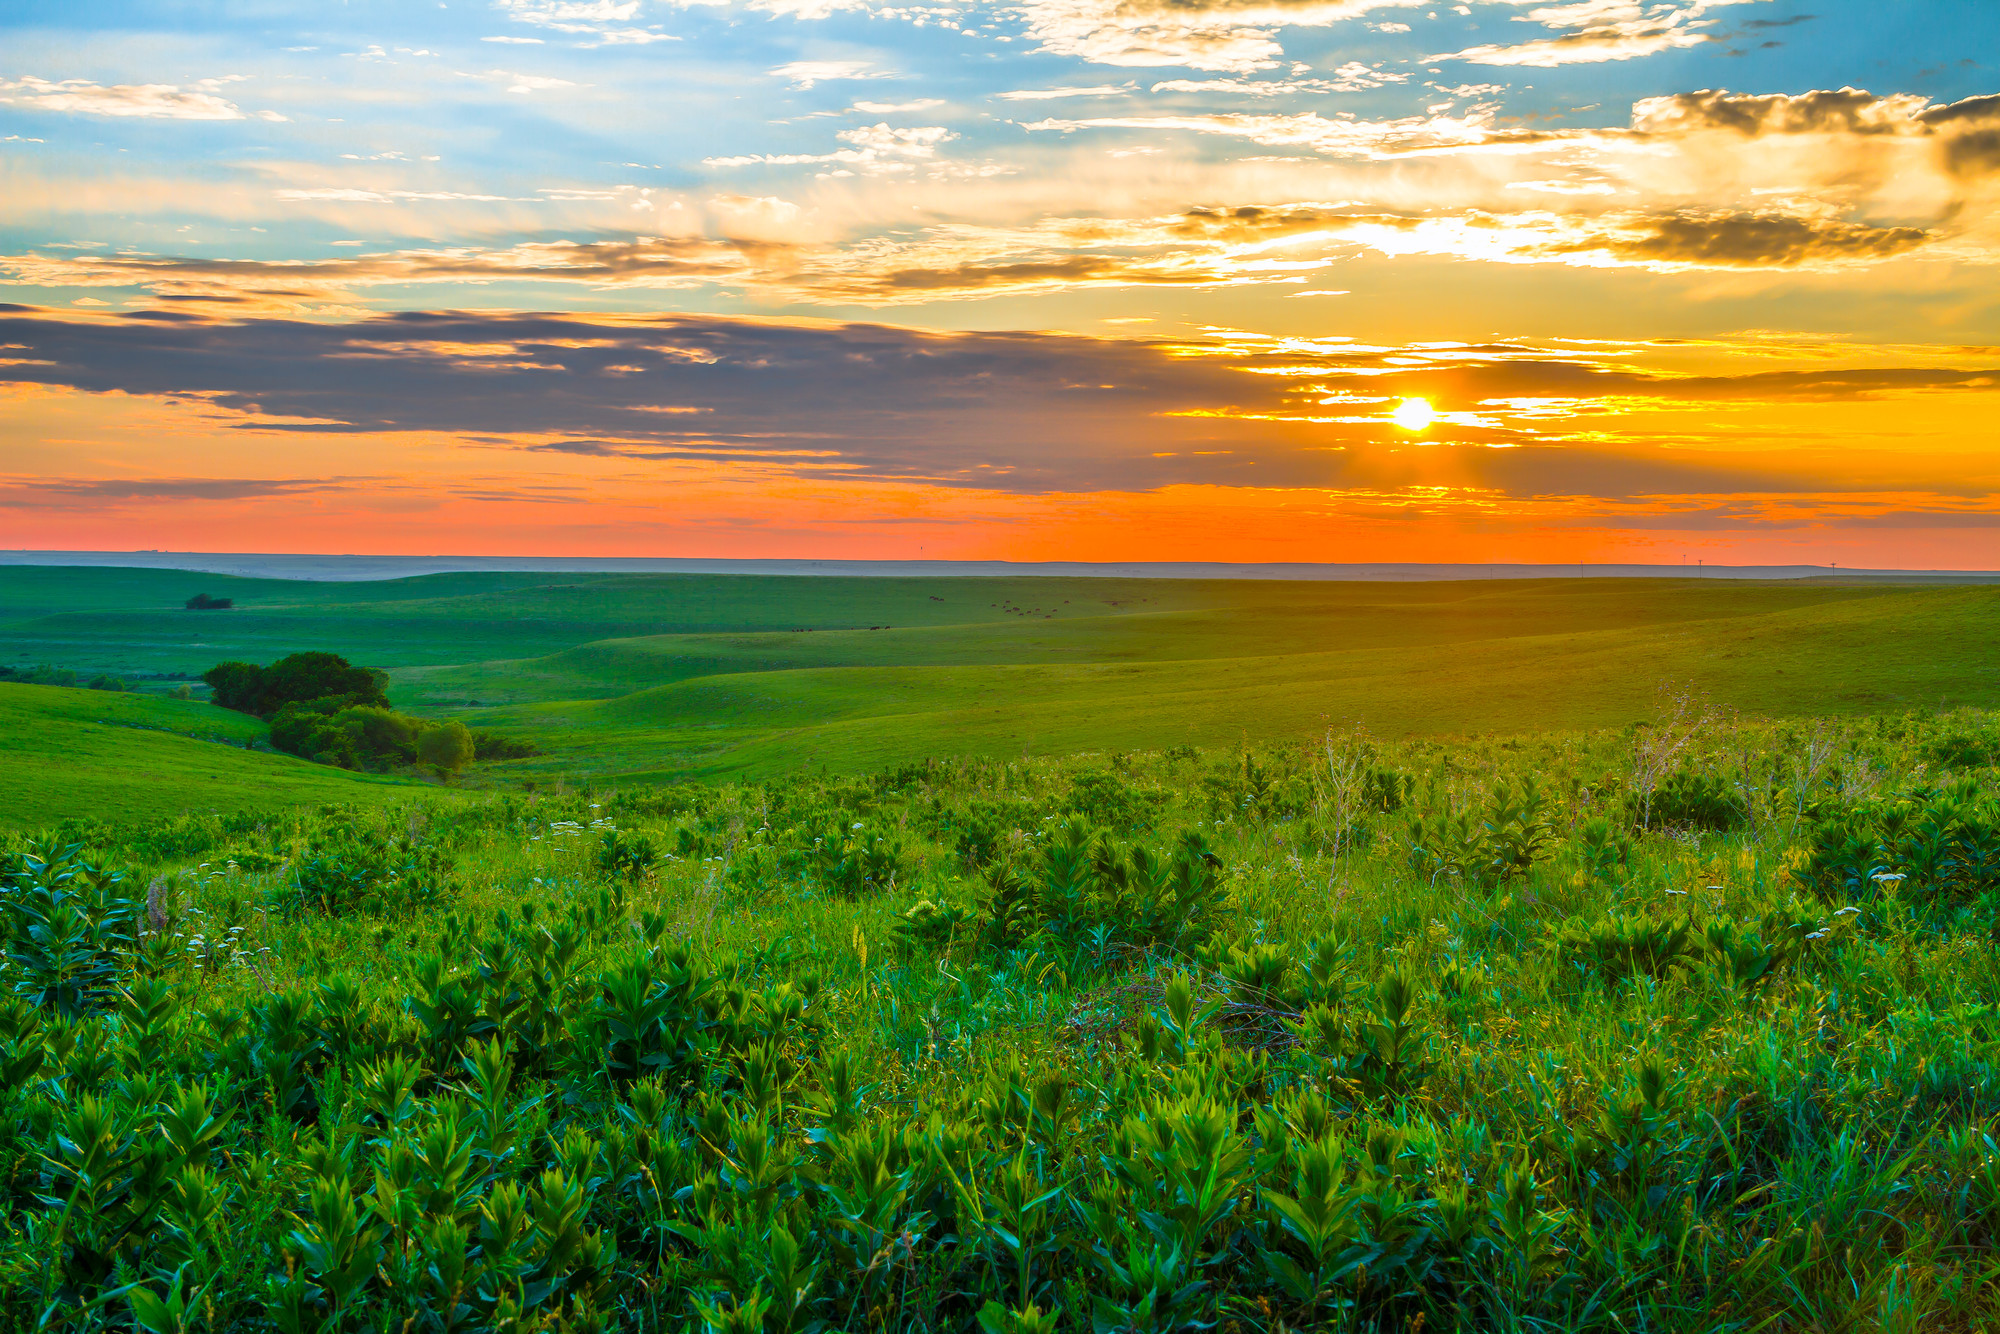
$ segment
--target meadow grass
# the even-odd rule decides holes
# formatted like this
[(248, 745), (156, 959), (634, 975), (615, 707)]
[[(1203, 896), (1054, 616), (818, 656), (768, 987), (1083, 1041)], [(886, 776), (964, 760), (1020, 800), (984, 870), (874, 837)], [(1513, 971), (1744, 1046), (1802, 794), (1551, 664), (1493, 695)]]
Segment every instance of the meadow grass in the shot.
[(298, 803), (369, 803), (395, 800), (425, 791), (421, 785), (315, 765), (291, 756), (248, 749), (265, 741), (268, 729), (260, 720), (195, 701), (177, 701), (137, 694), (0, 682), (0, 829), (35, 829), (85, 811), (110, 819), (135, 820), (209, 811), (236, 811)]
[(1124, 1330), (1966, 1330), (1989, 1327), (2000, 1213), (1995, 932), (2000, 929), (2000, 719), (1982, 710), (1772, 723), (1729, 719), (1683, 693), (1649, 707), (1645, 726), (1516, 738), (1379, 740), (1349, 727), (1271, 747), (910, 763), (868, 775), (485, 795), (420, 809), (284, 810), (125, 824), (85, 813), (10, 854), (4, 908), (12, 997), (0, 1010), (0, 1302), (12, 1324), (141, 1329)]
[[(1040, 664), (831, 667), (698, 675), (606, 698), (469, 709), (462, 714), (475, 725), (533, 734), (547, 753), (502, 769), (519, 774), (767, 775), (805, 764), (851, 773), (927, 755), (1011, 756), (1270, 740), (1357, 721), (1388, 737), (1485, 731), (1504, 734), (1619, 725), (1645, 716), (1661, 680), (1697, 681), (1722, 706), (1761, 716), (1829, 715), (2000, 701), (2000, 679), (1990, 664), (1990, 645), (2000, 641), (2000, 596), (1985, 588), (1906, 591), (1719, 616), (1693, 590), (1671, 603), (1676, 619), (1577, 630), (1597, 614), (1526, 618), (1523, 597), (1494, 599), (1512, 618), (1479, 617), (1476, 636), (1455, 613), (1446, 625), (1412, 625), (1393, 607), (1341, 630), (1347, 649), (1317, 652), (1251, 635), (1247, 623), (1198, 647), (1283, 650), (1244, 655)], [(588, 669), (601, 662), (614, 690), (643, 679), (631, 656), (672, 651), (650, 640), (586, 646), (551, 661), (577, 673), (557, 689), (578, 690)], [(545, 664), (492, 664), (493, 679), (533, 681)], [(1172, 637), (1138, 615), (1139, 633)]]

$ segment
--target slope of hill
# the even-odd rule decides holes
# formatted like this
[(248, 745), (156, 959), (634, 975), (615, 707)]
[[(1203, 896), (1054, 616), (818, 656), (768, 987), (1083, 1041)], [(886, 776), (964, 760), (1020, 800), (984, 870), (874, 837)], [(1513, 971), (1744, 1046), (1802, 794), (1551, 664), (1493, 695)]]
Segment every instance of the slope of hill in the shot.
[[(1181, 659), (818, 667), (703, 674), (603, 699), (532, 703), (467, 711), (469, 722), (535, 733), (548, 753), (513, 767), (532, 772), (768, 774), (802, 763), (849, 772), (933, 755), (1054, 753), (1301, 738), (1353, 721), (1385, 736), (1475, 732), (1508, 733), (1618, 725), (1652, 716), (1661, 683), (1691, 684), (1722, 708), (1776, 717), (1878, 712), (1961, 704), (2000, 705), (2000, 592), (1948, 588), (1635, 625), (1508, 634), (1549, 626), (1516, 605), (1513, 618), (1483, 618), (1456, 638), (1437, 632), (1329, 651), (1291, 650), (1282, 636), (1211, 639), (1266, 651)], [(635, 648), (617, 644), (562, 655), (571, 672), (601, 660), (609, 678), (631, 680)], [(1166, 636), (1184, 649), (1202, 645), (1199, 634)], [(517, 678), (531, 688), (551, 685), (525, 667)], [(574, 675), (561, 682), (578, 695), (589, 678)], [(509, 678), (493, 663), (489, 680), (499, 686)]]
[(110, 820), (141, 820), (195, 811), (229, 811), (302, 803), (382, 803), (433, 790), (419, 784), (349, 773), (284, 755), (244, 748), (266, 734), (258, 720), (203, 704), (87, 690), (0, 683), (0, 828), (35, 829), (75, 815)]

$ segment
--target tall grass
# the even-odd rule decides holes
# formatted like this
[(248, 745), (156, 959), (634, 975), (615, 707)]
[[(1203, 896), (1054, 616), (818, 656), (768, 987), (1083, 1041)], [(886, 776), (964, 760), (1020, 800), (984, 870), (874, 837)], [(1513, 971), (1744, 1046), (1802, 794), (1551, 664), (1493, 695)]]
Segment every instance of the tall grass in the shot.
[(1683, 719), (1665, 759), (1655, 731), (1386, 746), (1346, 731), (1298, 747), (913, 765), (863, 778), (468, 799), (424, 810), (296, 809), (134, 826), (77, 819), (6, 852), (0, 1058), (0, 1310), (10, 1326), (184, 1330), (1843, 1330), (1983, 1328), (2000, 1224), (1995, 933), (2000, 921), (1995, 719), (1965, 713), (1783, 728)]

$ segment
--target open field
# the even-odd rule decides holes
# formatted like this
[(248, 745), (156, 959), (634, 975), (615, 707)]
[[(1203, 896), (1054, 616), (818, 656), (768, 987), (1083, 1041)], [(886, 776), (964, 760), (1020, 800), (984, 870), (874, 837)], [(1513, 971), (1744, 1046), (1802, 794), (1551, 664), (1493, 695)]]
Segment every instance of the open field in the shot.
[[(981, 639), (1013, 650), (1000, 664), (855, 666), (702, 673), (606, 699), (467, 710), (469, 722), (534, 734), (550, 754), (517, 764), (521, 772), (777, 773), (801, 762), (849, 772), (936, 754), (1023, 755), (1227, 744), (1303, 736), (1355, 720), (1383, 735), (1525, 732), (1622, 724), (1650, 716), (1661, 681), (1694, 682), (1720, 706), (1767, 716), (1868, 712), (2000, 701), (2000, 668), (1990, 650), (2000, 639), (2000, 597), (1986, 590), (1945, 590), (1840, 600), (1712, 618), (1652, 619), (1613, 628), (1530, 634), (1497, 631), (1563, 622), (1524, 614), (1521, 597), (1472, 616), (1452, 606), (1434, 620), (1388, 607), (1342, 627), (1347, 649), (1314, 652), (1302, 646), (1316, 625), (1248, 612), (1124, 618), (1090, 638), (1047, 632), (1010, 645), (985, 632), (907, 636), (905, 652), (970, 652)], [(591, 646), (541, 663), (488, 665), (489, 682), (581, 694), (592, 678), (615, 690), (641, 681), (650, 653), (668, 678), (694, 654), (714, 654), (714, 645), (657, 640)], [(1064, 650), (1073, 656), (1061, 666), (1020, 660)], [(867, 652), (849, 633), (830, 652)], [(1149, 661), (1180, 643), (1185, 657)]]
[[(1011, 578), (788, 578), (737, 576), (446, 574), (368, 584), (238, 580), (154, 570), (28, 569), (13, 572), (0, 597), (0, 661), (47, 661), (84, 670), (197, 672), (225, 657), (261, 660), (318, 647), (388, 670), (399, 707), (527, 735), (546, 753), (494, 769), (499, 777), (771, 774), (802, 762), (844, 772), (938, 755), (1055, 753), (1283, 739), (1358, 720), (1389, 737), (1621, 725), (1648, 715), (1659, 682), (1692, 683), (1723, 707), (1774, 717), (2000, 703), (2000, 589), (1827, 581), (1785, 584), (1702, 580), (1561, 580), (1396, 584)], [(198, 590), (239, 600), (229, 612), (185, 612), (177, 604)]]
[(35, 829), (78, 815), (127, 821), (198, 812), (265, 809), (292, 803), (381, 803), (416, 795), (422, 787), (317, 765), (287, 755), (245, 749), (264, 738), (267, 728), (258, 720), (200, 703), (81, 689), (0, 683), (0, 829)]

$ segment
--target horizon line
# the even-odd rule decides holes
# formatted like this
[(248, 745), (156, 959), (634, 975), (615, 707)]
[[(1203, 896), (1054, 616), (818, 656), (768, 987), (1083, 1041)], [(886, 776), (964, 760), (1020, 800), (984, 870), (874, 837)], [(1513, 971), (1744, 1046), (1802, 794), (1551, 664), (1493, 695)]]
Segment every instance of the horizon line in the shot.
[(1791, 580), (1818, 578), (1912, 578), (1973, 581), (2000, 580), (2000, 570), (1844, 567), (1831, 563), (1747, 564), (1612, 562), (1463, 562), (1019, 561), (1006, 559), (750, 557), (523, 556), (434, 554), (187, 552), (152, 549), (123, 551), (21, 549), (0, 549), (0, 565), (94, 568), (171, 569), (228, 576), (323, 581), (372, 581), (451, 573), (626, 573), (892, 577), (979, 577), (983, 576), (1317, 580), (1358, 582), (1526, 578), (1709, 578)]

